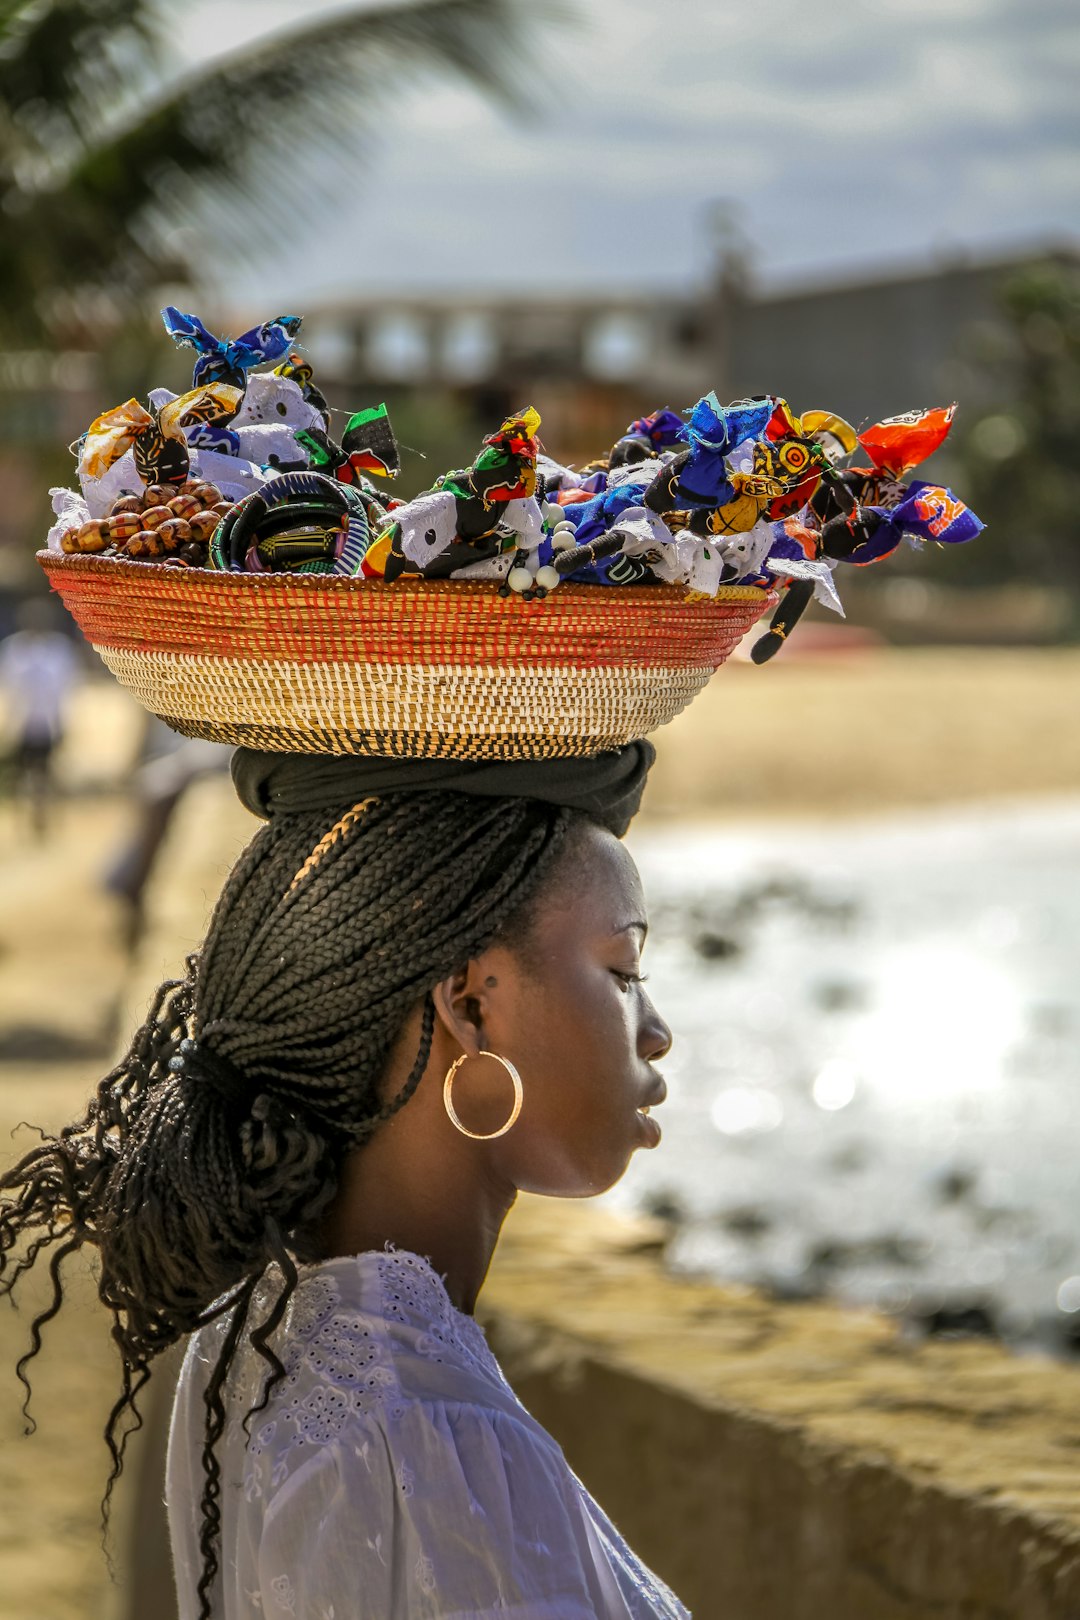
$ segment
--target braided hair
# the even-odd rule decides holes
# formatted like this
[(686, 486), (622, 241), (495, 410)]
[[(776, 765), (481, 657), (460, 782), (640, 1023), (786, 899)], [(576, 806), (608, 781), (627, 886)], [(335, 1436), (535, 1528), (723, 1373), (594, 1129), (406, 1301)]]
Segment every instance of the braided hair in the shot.
[[(103, 1504), (105, 1519), (129, 1434), (142, 1423), (137, 1403), (156, 1356), (195, 1328), (228, 1313), (222, 1350), (207, 1387), (201, 1531), (200, 1620), (207, 1620), (218, 1566), (220, 1471), (214, 1450), (226, 1423), (224, 1382), (245, 1329), (269, 1368), (259, 1411), (284, 1371), (270, 1344), (297, 1280), (295, 1235), (323, 1212), (335, 1194), (341, 1161), (409, 1100), (424, 1074), (435, 1026), (431, 987), (498, 938), (526, 938), (528, 911), (578, 812), (522, 798), (482, 799), (451, 792), (417, 792), (369, 798), (331, 817), (309, 813), (281, 816), (259, 831), (237, 862), (217, 904), (202, 950), (188, 958), (184, 976), (162, 984), (124, 1059), (101, 1081), (83, 1116), (36, 1146), (0, 1178), (0, 1293), (6, 1293), (47, 1252), (52, 1298), (32, 1324), (30, 1346), (15, 1368), (30, 1401), (28, 1365), (41, 1347), (42, 1329), (62, 1306), (64, 1260), (86, 1244), (98, 1251), (98, 1286), (121, 1356), (121, 1390), (104, 1427), (111, 1463)], [(397, 1095), (381, 1102), (380, 1082), (392, 1048), (410, 1013), (422, 1008), (416, 1061)], [(248, 1322), (257, 1284), (272, 1263), (284, 1280), (264, 1321)]]

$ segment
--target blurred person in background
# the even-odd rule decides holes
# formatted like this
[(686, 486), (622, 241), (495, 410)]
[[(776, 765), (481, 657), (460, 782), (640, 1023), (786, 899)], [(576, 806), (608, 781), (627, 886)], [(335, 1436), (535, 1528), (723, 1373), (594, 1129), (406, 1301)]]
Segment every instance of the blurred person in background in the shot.
[(142, 931), (148, 885), (175, 814), (188, 789), (200, 779), (227, 770), (231, 751), (221, 744), (180, 736), (155, 717), (148, 717), (138, 764), (131, 782), (136, 818), (110, 863), (103, 880), (107, 892), (117, 897), (125, 907), (124, 938), (128, 948), (134, 949)]
[(50, 802), (54, 793), (53, 762), (56, 748), (64, 738), (68, 701), (82, 674), (79, 657), (70, 639), (56, 628), (50, 601), (33, 597), (20, 608), (15, 632), (0, 644), (0, 687), (5, 707), (16, 798), (25, 800), (29, 807), (30, 823), (36, 838), (43, 838), (47, 832)]

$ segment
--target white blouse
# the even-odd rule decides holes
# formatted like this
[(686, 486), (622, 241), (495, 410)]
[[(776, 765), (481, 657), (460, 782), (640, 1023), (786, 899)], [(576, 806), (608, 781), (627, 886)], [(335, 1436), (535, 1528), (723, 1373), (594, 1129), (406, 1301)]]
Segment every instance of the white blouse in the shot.
[[(215, 1620), (529, 1620), (690, 1620), (686, 1608), (635, 1556), (571, 1470), (560, 1449), (513, 1394), (475, 1320), (455, 1310), (431, 1264), (413, 1253), (388, 1249), (306, 1266), (274, 1344), (287, 1372), (245, 1437), (241, 1419), (259, 1400), (268, 1369), (245, 1335), (228, 1379), (228, 1423), (219, 1446), (223, 1551), (213, 1610)], [(226, 1327), (218, 1320), (193, 1335), (183, 1364), (173, 1414), (167, 1468), (167, 1499), (181, 1620), (196, 1620), (204, 1407), (202, 1396)], [(270, 1289), (252, 1307), (258, 1322), (273, 1301)]]

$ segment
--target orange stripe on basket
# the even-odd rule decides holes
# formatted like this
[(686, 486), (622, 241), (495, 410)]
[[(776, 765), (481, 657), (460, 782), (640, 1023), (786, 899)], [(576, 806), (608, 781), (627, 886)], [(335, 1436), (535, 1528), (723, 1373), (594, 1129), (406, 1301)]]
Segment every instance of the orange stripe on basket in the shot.
[(719, 665), (735, 643), (777, 598), (753, 587), (729, 588), (713, 599), (688, 601), (682, 588), (661, 585), (630, 588), (564, 585), (541, 602), (501, 597), (495, 585), (471, 581), (372, 581), (310, 576), (223, 574), (98, 558), (42, 553), (39, 557), (54, 586), (93, 646), (116, 651), (167, 653), (234, 660), (278, 658), (300, 663), (500, 665), (506, 663), (580, 668)]

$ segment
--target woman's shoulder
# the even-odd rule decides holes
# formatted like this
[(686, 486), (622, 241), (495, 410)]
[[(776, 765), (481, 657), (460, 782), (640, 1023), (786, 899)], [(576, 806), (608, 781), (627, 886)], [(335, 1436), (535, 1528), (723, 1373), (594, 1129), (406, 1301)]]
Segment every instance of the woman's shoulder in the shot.
[[(454, 1309), (439, 1278), (422, 1258), (395, 1251), (365, 1254), (302, 1268), (279, 1329), (269, 1340), (274, 1362), (251, 1339), (276, 1306), (281, 1281), (270, 1278), (251, 1301), (246, 1330), (229, 1373), (227, 1443), (235, 1473), (243, 1473), (245, 1491), (263, 1495), (323, 1448), (339, 1441), (358, 1454), (367, 1446), (400, 1455), (432, 1455), (441, 1445), (474, 1444), (482, 1428), (521, 1428), (523, 1443), (554, 1448), (554, 1443), (522, 1407), (503, 1376), (478, 1323)], [(174, 1441), (200, 1445), (205, 1409), (202, 1394), (223, 1347), (229, 1319), (227, 1312), (199, 1330), (190, 1343), (178, 1389)]]
[[(254, 1577), (323, 1593), (355, 1581), (360, 1560), (366, 1589), (376, 1593), (392, 1562), (389, 1549), (406, 1547), (418, 1592), (456, 1593), (456, 1609), (481, 1614), (529, 1599), (529, 1615), (686, 1616), (639, 1564), (574, 1476), (556, 1442), (512, 1395), (477, 1324), (454, 1310), (437, 1276), (418, 1257), (377, 1254), (304, 1269), (273, 1343), (281, 1371), (268, 1389), (269, 1368), (246, 1332), (229, 1383), (229, 1418), (221, 1446), (224, 1514)], [(170, 1456), (170, 1503), (179, 1503), (197, 1482), (206, 1409), (202, 1397), (227, 1327), (211, 1322), (193, 1339), (181, 1378)], [(264, 1320), (278, 1298), (272, 1288), (253, 1301), (249, 1329)], [(500, 1572), (512, 1573), (504, 1592)]]
[[(228, 1380), (234, 1398), (251, 1395), (277, 1362), (284, 1371), (283, 1383), (291, 1389), (307, 1379), (379, 1395), (396, 1382), (407, 1391), (415, 1381), (416, 1368), (437, 1367), (471, 1375), (477, 1384), (505, 1392), (509, 1389), (479, 1323), (453, 1308), (442, 1280), (423, 1257), (398, 1249), (347, 1256), (300, 1267), (277, 1329), (266, 1341), (272, 1356), (258, 1348), (259, 1328), (276, 1313), (284, 1284), (277, 1270), (267, 1273), (248, 1307), (245, 1329)], [(187, 1363), (193, 1373), (216, 1363), (230, 1325), (231, 1313), (223, 1310), (192, 1337)]]
[(405, 1251), (388, 1250), (343, 1257), (301, 1269), (285, 1323), (282, 1357), (287, 1376), (347, 1386), (362, 1400), (365, 1389), (377, 1400), (393, 1387), (401, 1398), (452, 1398), (498, 1404), (511, 1393), (479, 1323), (454, 1308), (442, 1280), (425, 1258)]

